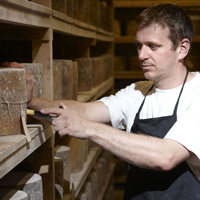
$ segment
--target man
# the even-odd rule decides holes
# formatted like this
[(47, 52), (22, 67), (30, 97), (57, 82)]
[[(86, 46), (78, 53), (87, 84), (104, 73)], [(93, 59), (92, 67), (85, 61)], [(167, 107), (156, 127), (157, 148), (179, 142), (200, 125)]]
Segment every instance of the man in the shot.
[[(83, 139), (88, 138), (105, 148), (129, 163), (127, 178), (127, 182), (124, 199), (129, 199), (178, 200), (189, 199), (193, 200), (200, 199), (200, 183), (197, 178), (198, 174), (195, 174), (190, 170), (199, 165), (200, 151), (200, 74), (188, 72), (186, 67), (184, 61), (190, 49), (193, 36), (193, 31), (190, 19), (179, 6), (164, 4), (151, 7), (143, 11), (137, 19), (136, 44), (140, 63), (144, 73), (145, 78), (149, 80), (133, 84), (120, 91), (115, 95), (103, 98), (99, 101), (88, 103), (81, 103), (73, 101), (64, 101), (58, 105), (63, 107), (63, 109), (56, 108), (58, 103), (45, 100), (34, 99), (29, 103), (29, 107), (35, 109), (41, 109), (41, 113), (56, 114), (58, 117), (52, 122), (56, 131), (62, 136), (69, 135)], [(112, 122), (113, 127), (104, 124), (102, 123)], [(126, 128), (126, 132), (119, 129)]]

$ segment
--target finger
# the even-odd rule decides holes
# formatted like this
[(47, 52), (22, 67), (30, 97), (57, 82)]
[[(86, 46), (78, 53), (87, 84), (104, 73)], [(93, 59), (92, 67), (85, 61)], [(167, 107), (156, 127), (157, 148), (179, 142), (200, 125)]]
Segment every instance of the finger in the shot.
[(63, 102), (59, 102), (58, 107), (59, 105), (59, 108), (67, 109), (67, 107)]
[(55, 124), (54, 128), (56, 131), (60, 131), (66, 128), (66, 124), (64, 123), (60, 123), (56, 125)]
[(24, 66), (22, 64), (15, 62), (5, 62), (1, 65), (4, 67), (16, 68), (20, 68), (24, 69)]
[(63, 136), (67, 135), (71, 135), (68, 130), (69, 129), (65, 128), (63, 129), (58, 131), (59, 136), (63, 137)]
[(57, 125), (63, 123), (63, 118), (60, 116), (56, 117), (52, 122), (52, 125), (56, 126)]
[(61, 115), (63, 111), (63, 109), (55, 108), (43, 108), (42, 110), (41, 108), (41, 113), (46, 114), (50, 114)]

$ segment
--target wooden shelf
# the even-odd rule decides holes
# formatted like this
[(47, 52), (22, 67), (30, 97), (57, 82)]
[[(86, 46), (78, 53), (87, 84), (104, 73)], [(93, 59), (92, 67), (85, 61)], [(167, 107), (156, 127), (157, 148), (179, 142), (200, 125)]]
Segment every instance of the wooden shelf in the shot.
[(51, 135), (47, 135), (50, 133), (45, 133), (42, 125), (38, 125), (36, 124), (34, 125), (29, 125), (28, 128), (31, 139), (32, 140), (28, 143), (26, 139), (26, 136), (22, 134), (17, 135), (5, 136), (0, 136), (0, 179), (15, 167), (26, 158), (39, 147), (51, 137)]
[(69, 17), (65, 15), (64, 14), (53, 10), (52, 25), (53, 30), (67, 34), (71, 34), (72, 35), (85, 37), (90, 38), (95, 38), (96, 34), (97, 28), (79, 21), (75, 19)]
[(82, 37), (89, 38), (102, 41), (111, 42), (113, 41), (113, 33), (108, 32), (96, 27), (69, 17), (64, 14), (41, 5), (25, 0), (2, 0), (0, 3), (0, 22), (5, 23), (13, 24), (28, 27), (32, 26), (33, 27), (49, 28), (55, 31), (76, 36)]
[(48, 8), (44, 6), (30, 2), (26, 0), (1, 0), (0, 3), (0, 21), (4, 23), (9, 23), (26, 26), (31, 26), (47, 28), (50, 26), (50, 21), (51, 9)]
[(115, 78), (111, 77), (100, 85), (92, 89), (91, 91), (81, 92), (78, 93), (78, 97), (77, 100), (82, 102), (86, 102), (95, 100), (102, 96), (104, 94), (113, 87), (114, 79)]
[[(153, 0), (149, 1), (149, 0), (144, 1), (136, 0), (133, 1), (129, 0), (115, 0), (114, 3), (114, 7), (117, 8), (141, 8), (148, 7), (155, 4), (164, 3), (169, 3), (169, 0)], [(171, 2), (174, 4), (176, 4), (185, 7), (200, 7), (200, 1), (198, 0), (186, 0), (182, 1), (180, 0), (176, 0)]]
[(82, 171), (77, 173), (73, 173), (71, 174), (72, 180), (72, 181), (74, 184), (75, 193), (75, 197), (77, 197), (82, 187), (90, 172), (96, 161), (100, 154), (102, 150), (100, 147), (96, 147), (98, 148), (92, 148), (89, 153), (87, 159), (87, 160), (84, 164), (83, 169)]
[(142, 71), (116, 71), (115, 74), (115, 79), (144, 79), (144, 76)]
[(103, 29), (97, 28), (96, 39), (102, 41), (113, 42), (114, 40), (114, 33), (105, 31)]
[[(134, 44), (135, 38), (135, 36), (115, 36), (114, 42), (117, 44)], [(200, 35), (196, 35), (193, 40), (193, 42), (197, 42), (196, 43), (200, 42)]]
[(68, 34), (75, 36), (83, 37), (88, 38), (94, 39), (111, 42), (113, 41), (113, 33), (107, 32), (94, 26), (90, 25), (72, 18), (67, 16), (64, 14), (53, 10), (52, 25), (53, 30), (63, 33)]
[(116, 36), (115, 39), (115, 43), (123, 43), (121, 44), (128, 43), (132, 43), (133, 44), (135, 40), (135, 36)]
[[(53, 43), (56, 32), (69, 36), (63, 37), (65, 41), (69, 38), (80, 39), (76, 37), (81, 37), (80, 44), (78, 42), (77, 52), (72, 52), (73, 56), (90, 57), (90, 50), (98, 52), (102, 49), (101, 44), (96, 45), (97, 42), (102, 42), (104, 47), (104, 42), (106, 42), (105, 48), (103, 48), (103, 53), (111, 53), (113, 49), (112, 44), (114, 40), (114, 36), (113, 33), (80, 21), (76, 19), (69, 17), (64, 14), (51, 9), (51, 0), (31, 0), (0, 0), (0, 19), (1, 31), (0, 35), (2, 40), (18, 40), (20, 42), (23, 40), (27, 40), (31, 44), (29, 57), (32, 63), (41, 63), (43, 67), (43, 97), (49, 99), (53, 99), (53, 78), (52, 74), (53, 64)], [(44, 187), (44, 199), (55, 199), (54, 188), (55, 181), (54, 178), (54, 163), (53, 159), (54, 147), (54, 136), (51, 131), (52, 130), (47, 131), (46, 128), (52, 128), (49, 126), (43, 128), (42, 124), (29, 126), (28, 128), (31, 140), (28, 144), (25, 135), (0, 136), (0, 179), (17, 166), (23, 161), (22, 165), (28, 163), (34, 168), (35, 172), (39, 173), (40, 165), (48, 168), (48, 173), (44, 172), (42, 175)], [(77, 197), (90, 172), (101, 152), (101, 147), (90, 150), (87, 159), (81, 172), (72, 174), (72, 181), (74, 185), (75, 196)], [(79, 93), (78, 100), (83, 102), (92, 101), (97, 99), (113, 88), (114, 78), (111, 77), (90, 91)], [(74, 197), (74, 193), (72, 194), (66, 194), (63, 199), (70, 199)], [(98, 47), (91, 50), (91, 45)], [(110, 179), (111, 175), (110, 173), (107, 179)], [(41, 3), (39, 4), (33, 2), (33, 1)], [(113, 2), (112, 0), (108, 0), (106, 1)], [(105, 193), (106, 188), (102, 191)], [(61, 46), (65, 45), (63, 42)]]

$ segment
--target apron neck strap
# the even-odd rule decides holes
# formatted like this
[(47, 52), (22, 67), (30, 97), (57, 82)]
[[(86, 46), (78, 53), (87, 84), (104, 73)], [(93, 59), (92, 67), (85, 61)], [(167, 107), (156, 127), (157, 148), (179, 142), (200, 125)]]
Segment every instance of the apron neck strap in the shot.
[[(185, 84), (188, 76), (189, 71), (188, 73), (188, 68), (186, 74), (181, 90), (179, 94), (178, 99), (175, 106), (173, 114), (176, 114), (178, 106), (178, 105), (180, 98), (181, 95)], [(146, 94), (144, 99), (141, 105), (140, 106), (140, 107), (137, 113), (139, 117), (139, 114), (144, 104), (146, 97), (151, 90), (153, 89), (154, 85), (155, 84), (153, 84)]]
[(181, 90), (179, 96), (174, 109), (174, 114), (177, 112), (178, 104), (183, 90), (188, 76), (189, 71), (188, 73), (188, 68), (186, 74)]

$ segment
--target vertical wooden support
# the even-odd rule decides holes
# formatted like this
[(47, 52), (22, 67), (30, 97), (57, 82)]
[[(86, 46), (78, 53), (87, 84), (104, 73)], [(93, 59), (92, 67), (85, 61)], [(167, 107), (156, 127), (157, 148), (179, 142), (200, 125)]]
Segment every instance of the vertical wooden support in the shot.
[[(25, 160), (29, 163), (29, 164), (35, 173), (37, 173), (41, 175), (42, 179), (44, 196), (43, 197), (44, 200), (55, 200), (55, 189), (54, 162), (54, 137), (52, 137), (49, 139), (39, 148)], [(45, 131), (53, 132), (50, 126), (46, 126)]]
[(52, 100), (53, 98), (53, 78), (52, 59), (52, 48), (53, 32), (51, 28), (50, 28), (46, 30), (45, 30), (43, 34), (41, 34), (41, 38), (36, 40), (32, 40), (32, 58), (34, 63), (42, 63), (43, 67), (43, 97)]

